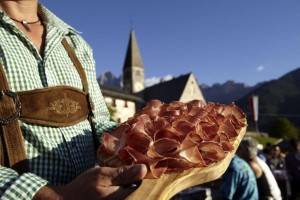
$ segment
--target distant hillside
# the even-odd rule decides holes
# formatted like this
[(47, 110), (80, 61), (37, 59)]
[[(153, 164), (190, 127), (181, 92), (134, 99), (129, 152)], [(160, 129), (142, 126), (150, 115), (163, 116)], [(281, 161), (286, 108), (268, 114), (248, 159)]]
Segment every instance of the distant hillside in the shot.
[(247, 94), (257, 87), (259, 85), (253, 86), (248, 86), (243, 83), (237, 83), (233, 81), (228, 81), (222, 84), (218, 83), (217, 83), (210, 86), (203, 84), (200, 85), (202, 92), (207, 102), (208, 102), (229, 103), (234, 102), (241, 98), (245, 95)]
[[(259, 95), (259, 128), (263, 131), (268, 131), (272, 123), (279, 117), (283, 117), (287, 118), (295, 125), (299, 128), (300, 126), (300, 68), (290, 72), (278, 79), (267, 82), (252, 91), (251, 94)], [(235, 103), (242, 108), (245, 112), (250, 114), (250, 107), (248, 104), (248, 94), (244, 97)], [(251, 127), (251, 120), (249, 117), (249, 123)]]

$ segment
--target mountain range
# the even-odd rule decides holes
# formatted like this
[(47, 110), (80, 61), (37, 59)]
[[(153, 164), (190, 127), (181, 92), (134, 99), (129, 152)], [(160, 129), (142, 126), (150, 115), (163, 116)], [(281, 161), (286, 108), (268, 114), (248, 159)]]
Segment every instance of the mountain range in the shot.
[[(259, 97), (259, 121), (258, 119), (259, 130), (267, 132), (272, 124), (277, 118), (282, 117), (286, 118), (299, 128), (300, 126), (300, 68), (298, 68), (277, 79), (259, 83), (253, 86), (248, 86), (242, 83), (237, 83), (230, 80), (222, 84), (218, 83), (214, 84), (211, 86), (204, 84), (200, 84), (200, 87), (207, 102), (215, 102), (227, 104), (227, 103), (234, 102), (245, 112), (248, 117), (249, 128), (253, 127), (254, 125), (250, 117), (251, 115), (251, 109), (248, 102), (249, 96), (256, 95)], [(121, 77), (117, 77), (110, 72), (105, 72), (99, 76), (98, 81), (99, 85), (107, 85), (119, 88), (122, 88)]]
[[(233, 102), (241, 98), (245, 95), (253, 90), (263, 83), (260, 83), (254, 86), (247, 86), (246, 84), (242, 83), (237, 83), (231, 80), (228, 81), (222, 84), (218, 83), (212, 84), (214, 85), (210, 86), (206, 84), (200, 84), (200, 87), (205, 98), (207, 102), (211, 102), (228, 103)], [(105, 85), (121, 89), (122, 87), (122, 77), (120, 76), (115, 76), (112, 72), (108, 71), (103, 73), (99, 76), (97, 80), (100, 85)], [(145, 82), (149, 84), (145, 87), (161, 82), (159, 81), (166, 81), (170, 79), (165, 79), (165, 77), (161, 77), (163, 78), (150, 78), (151, 81), (147, 81)], [(156, 80), (156, 82), (153, 81)]]
[(249, 93), (261, 85), (263, 83), (259, 83), (253, 86), (249, 86), (243, 83), (238, 83), (231, 80), (229, 80), (222, 84), (218, 83), (216, 83), (211, 86), (209, 86), (205, 84), (200, 84), (200, 87), (205, 98), (207, 102), (215, 102), (227, 104), (228, 103), (234, 102), (245, 96), (245, 95)]
[(103, 73), (97, 78), (97, 80), (99, 84), (100, 85), (104, 85), (113, 87), (118, 88), (122, 88), (122, 78), (120, 75), (119, 77), (115, 76), (112, 72), (108, 71), (107, 71)]
[[(236, 104), (248, 115), (252, 112), (248, 103), (248, 97), (253, 94), (259, 96), (259, 115), (258, 124), (261, 130), (268, 131), (277, 118), (287, 118), (291, 122), (297, 127), (300, 128), (300, 67), (290, 72), (277, 79), (265, 82), (240, 99), (236, 101)], [(247, 122), (251, 122), (249, 118)]]

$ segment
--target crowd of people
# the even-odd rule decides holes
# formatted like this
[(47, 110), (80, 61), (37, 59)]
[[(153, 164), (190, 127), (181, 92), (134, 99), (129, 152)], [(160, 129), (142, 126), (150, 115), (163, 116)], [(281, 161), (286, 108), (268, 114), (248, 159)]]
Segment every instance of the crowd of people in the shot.
[(300, 140), (290, 140), (287, 148), (283, 150), (279, 145), (275, 145), (267, 144), (264, 149), (259, 148), (260, 146), (256, 140), (250, 137), (245, 137), (241, 142), (228, 168), (220, 180), (220, 185), (218, 189), (217, 196), (218, 199), (272, 199), (279, 200), (284, 199), (295, 200), (300, 199), (300, 192), (299, 188), (300, 182)]

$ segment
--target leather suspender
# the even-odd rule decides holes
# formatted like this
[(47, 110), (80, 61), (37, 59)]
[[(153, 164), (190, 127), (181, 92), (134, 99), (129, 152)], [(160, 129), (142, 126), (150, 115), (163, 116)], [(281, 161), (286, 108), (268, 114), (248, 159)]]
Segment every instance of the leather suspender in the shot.
[[(1, 165), (8, 166), (20, 173), (23, 173), (29, 170), (28, 165), (28, 161), (26, 158), (26, 154), (19, 122), (18, 120), (14, 120), (10, 124), (9, 121), (1, 126), (2, 130), (0, 137), (0, 145), (3, 147), (0, 147), (0, 157)], [(16, 98), (13, 99), (9, 96), (5, 94), (9, 89), (8, 83), (4, 72), (2, 67), (0, 67), (0, 78), (1, 100), (2, 101), (1, 108), (1, 116), (12, 116), (16, 112), (15, 103), (19, 100)]]
[[(24, 144), (19, 122), (17, 119), (20, 115), (21, 103), (20, 105), (19, 96), (15, 93), (10, 91), (9, 88), (5, 73), (0, 63), (0, 102), (1, 100), (0, 109), (0, 123), (2, 131), (0, 131), (0, 165), (13, 168), (15, 170), (20, 174), (28, 171), (29, 169), (28, 161), (26, 155)], [(95, 148), (97, 148), (99, 144), (97, 137), (96, 131), (93, 118), (93, 104), (90, 98), (88, 91), (88, 84), (87, 80), (86, 75), (83, 68), (74, 51), (65, 38), (63, 38), (62, 43), (68, 53), (76, 68), (81, 78), (83, 86), (83, 91), (86, 95), (86, 99), (88, 107), (88, 119), (91, 126), (95, 144)]]
[(99, 140), (97, 136), (94, 120), (94, 115), (92, 111), (94, 109), (94, 105), (91, 98), (90, 97), (89, 93), (88, 84), (85, 72), (84, 73), (84, 69), (81, 64), (73, 49), (69, 44), (66, 39), (67, 38), (63, 38), (62, 43), (67, 51), (77, 70), (81, 78), (83, 86), (83, 90), (87, 93), (87, 98), (89, 109), (90, 113), (89, 111), (88, 119), (90, 123), (94, 141), (94, 145), (96, 149), (100, 144)]

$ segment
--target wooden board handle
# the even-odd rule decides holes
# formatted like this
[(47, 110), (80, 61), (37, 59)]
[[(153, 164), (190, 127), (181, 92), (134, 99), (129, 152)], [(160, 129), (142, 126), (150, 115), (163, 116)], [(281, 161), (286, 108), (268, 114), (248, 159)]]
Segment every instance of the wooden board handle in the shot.
[(239, 135), (230, 143), (234, 146), (234, 150), (226, 154), (226, 156), (223, 160), (216, 163), (207, 167), (199, 168), (195, 168), (185, 171), (181, 173), (167, 174), (158, 179), (143, 179), (142, 183), (138, 189), (127, 198), (127, 200), (135, 200), (139, 199), (144, 200), (167, 200), (183, 190), (196, 185), (202, 184), (207, 182), (212, 181), (221, 177), (228, 167), (241, 141), (244, 136), (246, 131), (246, 127), (241, 129)]

